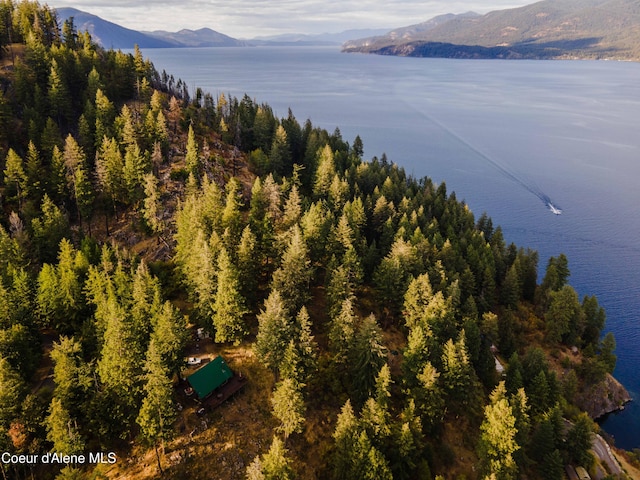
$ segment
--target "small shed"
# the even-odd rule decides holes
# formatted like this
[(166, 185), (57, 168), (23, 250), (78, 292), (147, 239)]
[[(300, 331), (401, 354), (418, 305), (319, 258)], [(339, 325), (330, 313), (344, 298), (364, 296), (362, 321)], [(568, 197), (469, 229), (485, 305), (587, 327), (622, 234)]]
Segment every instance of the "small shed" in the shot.
[(187, 378), (189, 383), (194, 390), (199, 399), (203, 400), (210, 396), (215, 390), (224, 385), (234, 376), (233, 373), (221, 356), (218, 356), (212, 361), (203, 366)]

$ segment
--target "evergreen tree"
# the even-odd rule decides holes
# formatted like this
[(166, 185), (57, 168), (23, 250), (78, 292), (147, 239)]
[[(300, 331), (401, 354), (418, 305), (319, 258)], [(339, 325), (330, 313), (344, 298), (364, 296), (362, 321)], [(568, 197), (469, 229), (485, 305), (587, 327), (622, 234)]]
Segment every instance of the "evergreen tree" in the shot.
[(616, 346), (616, 342), (612, 332), (608, 332), (604, 337), (600, 345), (599, 357), (599, 361), (605, 365), (607, 372), (613, 373), (616, 365), (617, 359), (616, 355), (614, 353)]
[(444, 416), (445, 412), (445, 403), (443, 395), (438, 383), (440, 375), (430, 362), (427, 362), (417, 377), (419, 383), (417, 387), (411, 390), (413, 398), (417, 401), (418, 408), (426, 428), (433, 428), (439, 424)]
[(359, 432), (359, 425), (349, 399), (343, 406), (337, 419), (336, 426), (333, 436), (335, 443), (332, 461), (333, 467), (332, 472), (334, 480), (348, 480), (354, 478), (352, 470), (353, 453)]
[(329, 144), (326, 144), (317, 154), (318, 159), (317, 162), (318, 166), (316, 172), (315, 180), (313, 190), (314, 195), (318, 198), (328, 198), (329, 188), (336, 173), (334, 158), (334, 154)]
[(354, 396), (362, 402), (371, 394), (375, 385), (377, 374), (385, 363), (387, 351), (383, 343), (382, 332), (373, 314), (363, 320), (363, 321), (356, 335), (352, 353), (352, 387), (354, 392)]
[(549, 341), (558, 343), (563, 341), (573, 345), (578, 340), (582, 332), (582, 311), (577, 294), (571, 286), (565, 285), (558, 290), (551, 293), (551, 303), (548, 310), (545, 315), (547, 330), (547, 337)]
[(51, 402), (49, 411), (49, 415), (46, 420), (47, 432), (47, 440), (53, 443), (53, 452), (62, 455), (68, 455), (79, 454), (84, 451), (85, 442), (80, 434), (76, 420), (71, 418), (67, 409), (63, 406), (61, 401), (54, 397)]
[(276, 387), (271, 400), (274, 415), (280, 422), (278, 429), (284, 436), (285, 442), (291, 433), (301, 433), (305, 419), (305, 407), (301, 391), (300, 392), (301, 385), (297, 384), (292, 378), (284, 378)]
[(149, 341), (154, 343), (155, 348), (162, 359), (163, 365), (168, 372), (172, 372), (179, 373), (183, 364), (182, 353), (188, 338), (186, 320), (172, 304), (171, 302), (166, 301), (161, 308), (156, 310), (151, 320), (153, 330)]
[(302, 307), (295, 320), (292, 326), (292, 337), (282, 359), (281, 370), (283, 377), (293, 379), (297, 385), (304, 386), (311, 378), (317, 366), (317, 345), (311, 333), (311, 325), (306, 308)]
[(286, 132), (282, 125), (279, 125), (276, 129), (271, 146), (269, 156), (272, 171), (280, 175), (284, 175), (290, 170), (291, 162), (291, 153), (289, 149)]
[(255, 349), (257, 357), (277, 374), (280, 368), (287, 346), (292, 338), (292, 327), (288, 312), (284, 305), (281, 295), (277, 290), (272, 290), (264, 305), (264, 309), (258, 316), (258, 333), (256, 338)]
[(136, 204), (143, 196), (144, 190), (144, 175), (149, 171), (149, 161), (147, 157), (147, 153), (142, 153), (137, 143), (128, 145), (125, 152), (123, 170), (122, 170), (124, 185), (126, 186), (127, 198), (129, 204)]
[(38, 291), (37, 296), (38, 312), (45, 325), (49, 325), (64, 333), (77, 331), (80, 319), (80, 313), (84, 307), (84, 298), (82, 292), (82, 282), (81, 277), (88, 267), (86, 258), (82, 253), (75, 250), (67, 239), (63, 239), (60, 245), (59, 261), (56, 267), (45, 263), (38, 276)]
[(288, 480), (294, 478), (294, 474), (290, 466), (290, 461), (286, 456), (288, 452), (285, 448), (283, 442), (276, 436), (274, 436), (270, 450), (260, 457), (257, 456), (247, 469), (247, 480)]
[(590, 451), (592, 444), (592, 439), (593, 425), (586, 413), (581, 413), (576, 420), (574, 424), (567, 433), (566, 437), (565, 446), (570, 460), (576, 464), (590, 469), (594, 459)]
[(107, 138), (106, 135), (103, 139), (96, 156), (96, 172), (100, 189), (112, 203), (114, 212), (116, 209), (116, 201), (124, 201), (126, 189), (124, 178), (124, 161), (117, 142), (114, 138)]
[(198, 179), (200, 175), (201, 165), (200, 157), (197, 144), (195, 138), (195, 134), (192, 126), (190, 123), (188, 133), (187, 142), (185, 158), (185, 163), (187, 171), (192, 174)]
[(145, 366), (146, 376), (145, 374), (144, 398), (136, 421), (140, 427), (142, 436), (148, 444), (155, 446), (159, 470), (162, 474), (162, 468), (158, 449), (158, 444), (170, 439), (173, 433), (173, 423), (176, 413), (172, 398), (173, 389), (171, 381), (168, 376), (169, 372), (165, 366), (159, 351), (157, 350), (155, 342), (152, 341), (149, 346)]
[(442, 358), (443, 369), (442, 374), (443, 385), (449, 399), (457, 406), (467, 403), (472, 396), (472, 388), (473, 384), (472, 369), (469, 360), (465, 343), (464, 330), (459, 335), (458, 341), (454, 343), (452, 339), (448, 340), (444, 347)]
[(46, 193), (42, 201), (41, 207), (42, 217), (32, 219), (32, 227), (35, 245), (41, 260), (45, 262), (51, 262), (55, 260), (55, 254), (62, 239), (70, 234), (68, 222), (61, 210), (54, 203)]
[(480, 457), (487, 475), (495, 475), (496, 480), (508, 480), (515, 479), (517, 474), (517, 468), (514, 458), (515, 452), (520, 448), (515, 439), (517, 432), (516, 425), (516, 419), (506, 397), (505, 382), (501, 382), (491, 394), (491, 404), (485, 407), (485, 418), (480, 428), (482, 433), (479, 448)]
[(238, 244), (236, 253), (237, 259), (238, 280), (240, 288), (240, 293), (247, 303), (249, 310), (253, 308), (257, 300), (257, 295), (258, 283), (261, 259), (258, 257), (259, 253), (257, 250), (257, 239), (250, 225), (246, 225), (242, 232), (240, 240)]
[(353, 305), (353, 298), (347, 298), (342, 303), (340, 312), (331, 322), (329, 334), (329, 346), (334, 355), (334, 357), (338, 363), (342, 363), (346, 362), (355, 342), (355, 338), (357, 317), (355, 315)]
[(404, 304), (403, 313), (405, 320), (406, 326), (411, 330), (419, 325), (425, 333), (430, 332), (432, 328), (439, 333), (443, 330), (443, 323), (448, 315), (446, 303), (442, 292), (433, 293), (428, 274), (422, 274), (411, 281), (404, 296)]
[(9, 149), (5, 160), (4, 179), (4, 184), (15, 189), (16, 197), (21, 205), (28, 194), (28, 177), (25, 171), (24, 163), (22, 159), (13, 149)]
[(51, 357), (54, 363), (54, 371), (53, 378), (56, 386), (54, 394), (55, 398), (59, 399), (63, 407), (76, 415), (80, 413), (78, 408), (84, 400), (84, 396), (93, 383), (92, 376), (91, 365), (84, 362), (82, 355), (82, 345), (72, 337), (61, 336), (59, 343), (54, 342)]
[(240, 200), (241, 186), (237, 179), (231, 178), (226, 186), (226, 200), (224, 209), (222, 213), (222, 227), (226, 229), (225, 235), (228, 239), (227, 244), (227, 248), (231, 248), (236, 245), (243, 229), (242, 220), (240, 209), (242, 205)]
[(582, 341), (585, 346), (592, 345), (596, 346), (600, 337), (600, 333), (605, 324), (606, 316), (604, 309), (600, 307), (595, 296), (584, 296), (582, 303), (582, 307), (584, 322), (584, 330), (582, 334)]
[(0, 428), (7, 429), (11, 421), (17, 418), (19, 414), (21, 403), (26, 393), (26, 386), (20, 376), (11, 366), (8, 360), (0, 356)]
[(161, 233), (164, 227), (161, 215), (162, 207), (160, 199), (160, 194), (158, 190), (158, 180), (152, 173), (144, 174), (143, 180), (144, 186), (143, 217), (153, 232), (157, 234)]
[(224, 246), (218, 256), (218, 263), (217, 286), (213, 308), (214, 313), (213, 318), (213, 324), (215, 331), (215, 341), (220, 343), (232, 341), (238, 344), (247, 333), (245, 323), (243, 317), (247, 312), (244, 305), (245, 302), (240, 293), (240, 288), (237, 271), (230, 258)]
[(273, 274), (272, 289), (279, 291), (286, 309), (291, 313), (297, 312), (302, 307), (309, 297), (309, 285), (312, 278), (313, 270), (310, 263), (307, 246), (300, 229), (297, 225), (293, 227), (291, 237), (288, 245), (283, 255), (281, 265)]

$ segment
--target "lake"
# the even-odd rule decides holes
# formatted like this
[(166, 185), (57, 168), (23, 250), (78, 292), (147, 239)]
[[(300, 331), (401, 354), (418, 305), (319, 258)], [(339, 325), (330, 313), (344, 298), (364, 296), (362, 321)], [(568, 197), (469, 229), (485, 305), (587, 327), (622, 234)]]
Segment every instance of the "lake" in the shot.
[[(479, 216), (485, 210), (497, 225), (501, 225), (507, 241), (540, 251), (539, 271), (543, 276), (548, 257), (566, 253), (571, 271), (570, 282), (581, 296), (594, 293), (607, 313), (606, 329), (616, 336), (618, 361), (615, 373), (635, 399), (622, 414), (608, 416), (602, 427), (615, 437), (617, 445), (627, 449), (640, 448), (640, 320), (640, 214), (640, 187), (640, 64), (634, 63), (595, 61), (523, 61), (423, 59), (340, 53), (336, 47), (262, 47), (258, 48), (150, 49), (143, 52), (158, 68), (186, 81), (192, 95), (198, 86), (216, 96), (221, 93), (242, 97), (246, 93), (259, 102), (268, 102), (279, 116), (286, 116), (289, 106), (302, 124), (306, 118), (332, 132), (336, 126), (350, 143), (359, 134), (364, 142), (366, 158), (384, 153), (416, 177), (428, 176), (445, 184)], [(562, 215), (554, 215), (547, 207), (548, 200), (563, 210)]]

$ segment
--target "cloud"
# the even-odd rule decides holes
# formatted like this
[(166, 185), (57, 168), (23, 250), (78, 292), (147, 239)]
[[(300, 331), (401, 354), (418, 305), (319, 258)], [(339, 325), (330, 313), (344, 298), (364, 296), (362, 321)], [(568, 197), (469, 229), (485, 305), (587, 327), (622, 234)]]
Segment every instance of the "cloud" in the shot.
[(141, 0), (134, 2), (127, 0), (59, 0), (50, 5), (54, 7), (73, 7), (96, 15), (123, 26), (139, 30), (154, 30), (159, 29), (175, 31), (185, 28), (194, 28), (208, 27), (232, 36), (246, 38), (260, 35), (282, 33), (314, 33), (337, 32), (354, 28), (394, 28), (421, 22), (443, 13), (462, 13), (468, 11), (483, 13), (493, 10), (521, 6), (532, 2), (525, 0), (492, 0), (488, 2), (473, 0), (269, 0), (186, 0), (178, 4), (173, 0)]

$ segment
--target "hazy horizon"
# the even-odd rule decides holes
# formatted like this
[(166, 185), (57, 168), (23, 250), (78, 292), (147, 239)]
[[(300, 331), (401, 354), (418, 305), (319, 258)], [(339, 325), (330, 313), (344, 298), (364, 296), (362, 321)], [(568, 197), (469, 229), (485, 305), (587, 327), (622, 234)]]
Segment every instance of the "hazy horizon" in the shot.
[(142, 1), (136, 2), (117, 0), (107, 2), (103, 0), (57, 0), (49, 5), (53, 8), (72, 7), (98, 16), (104, 19), (130, 29), (147, 31), (162, 30), (174, 32), (186, 28), (194, 30), (206, 27), (236, 38), (245, 38), (292, 33), (305, 33), (309, 34), (336, 33), (353, 29), (396, 28), (422, 22), (441, 14), (473, 11), (481, 14), (494, 10), (518, 7), (535, 2), (531, 0), (493, 0), (489, 3), (475, 0), (433, 0), (429, 1), (411, 0), (400, 0), (393, 2), (383, 2), (379, 0), (326, 0), (217, 0), (210, 2), (199, 0), (188, 0), (179, 4), (162, 0), (157, 2)]

